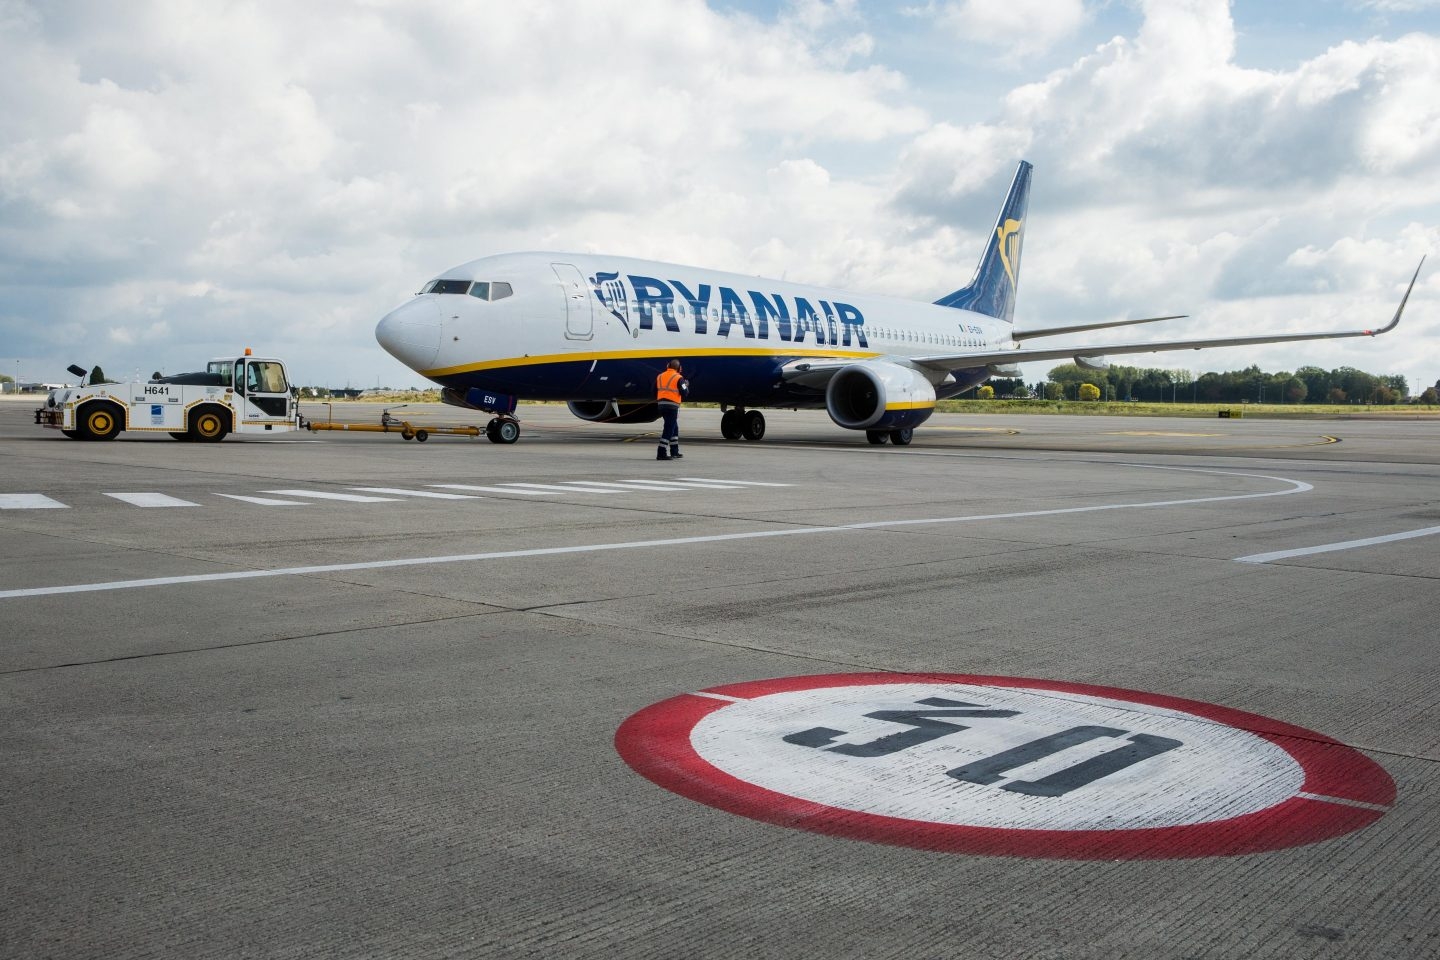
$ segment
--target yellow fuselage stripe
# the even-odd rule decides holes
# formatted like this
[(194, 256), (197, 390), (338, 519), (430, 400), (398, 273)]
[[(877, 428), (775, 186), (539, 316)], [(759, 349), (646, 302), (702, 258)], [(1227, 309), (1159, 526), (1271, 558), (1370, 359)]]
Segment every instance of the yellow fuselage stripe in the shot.
[(589, 362), (600, 360), (625, 360), (654, 358), (719, 356), (742, 357), (872, 359), (884, 355), (874, 351), (802, 349), (780, 350), (769, 348), (687, 348), (677, 344), (673, 348), (646, 350), (598, 352), (584, 352), (536, 355), (473, 363), (422, 371), (422, 375), (431, 378), (474, 372), (482, 370), (557, 363)]

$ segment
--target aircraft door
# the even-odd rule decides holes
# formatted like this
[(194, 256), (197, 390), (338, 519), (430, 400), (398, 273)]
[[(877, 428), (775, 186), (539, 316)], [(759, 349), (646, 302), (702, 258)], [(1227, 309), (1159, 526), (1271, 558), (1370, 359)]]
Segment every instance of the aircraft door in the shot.
[(566, 315), (566, 338), (574, 340), (589, 340), (593, 338), (593, 326), (592, 301), (589, 288), (581, 271), (575, 265), (563, 263), (552, 263), (552, 268), (560, 282), (561, 289), (565, 299)]

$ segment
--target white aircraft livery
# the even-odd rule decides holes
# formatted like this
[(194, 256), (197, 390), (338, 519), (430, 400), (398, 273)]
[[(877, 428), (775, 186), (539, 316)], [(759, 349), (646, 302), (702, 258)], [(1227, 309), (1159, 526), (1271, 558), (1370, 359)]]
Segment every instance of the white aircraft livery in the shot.
[(932, 414), (937, 400), (953, 397), (993, 376), (1016, 376), (1018, 362), (1069, 359), (1091, 369), (1104, 369), (1107, 355), (1365, 336), (1382, 334), (1397, 326), (1420, 267), (1389, 324), (1379, 329), (1038, 348), (1024, 346), (1024, 341), (1176, 317), (1120, 320), (1032, 330), (1015, 330), (1013, 319), (1032, 166), (1021, 161), (971, 283), (929, 304), (664, 263), (590, 254), (518, 253), (481, 258), (446, 271), (379, 322), (376, 339), (394, 357), (440, 386), (447, 403), (499, 414), (488, 432), (492, 440), (511, 442), (519, 434), (511, 414), (518, 399), (565, 401), (581, 420), (638, 424), (656, 420), (655, 379), (670, 358), (680, 358), (691, 386), (688, 400), (720, 403), (725, 438), (760, 440), (766, 431), (762, 408), (824, 408), (837, 426), (864, 431), (871, 443), (910, 444), (914, 429)]

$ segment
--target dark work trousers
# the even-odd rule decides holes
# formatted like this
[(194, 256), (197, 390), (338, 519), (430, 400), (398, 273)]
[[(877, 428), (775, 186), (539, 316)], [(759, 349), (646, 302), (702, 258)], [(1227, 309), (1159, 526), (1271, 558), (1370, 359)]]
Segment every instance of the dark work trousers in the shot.
[(657, 458), (680, 457), (678, 421), (679, 405), (668, 401), (659, 401), (658, 406), (663, 419), (663, 425), (657, 452)]

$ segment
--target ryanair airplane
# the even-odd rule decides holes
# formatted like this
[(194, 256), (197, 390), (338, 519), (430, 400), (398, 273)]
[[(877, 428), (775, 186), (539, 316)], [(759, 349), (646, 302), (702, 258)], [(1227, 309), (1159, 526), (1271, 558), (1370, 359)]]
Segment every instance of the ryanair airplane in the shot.
[(955, 396), (993, 376), (1017, 376), (1020, 362), (1071, 359), (1089, 369), (1105, 369), (1105, 354), (1125, 354), (1379, 335), (1396, 327), (1420, 268), (1389, 324), (1380, 329), (1059, 347), (1030, 347), (1026, 341), (1176, 317), (1123, 320), (1032, 330), (1015, 330), (1013, 319), (1032, 166), (1021, 160), (975, 275), (968, 285), (929, 304), (662, 263), (588, 254), (518, 253), (482, 258), (448, 270), (381, 320), (375, 333), (384, 350), (442, 387), (445, 402), (498, 414), (487, 434), (495, 442), (513, 442), (519, 434), (512, 412), (518, 399), (566, 401), (576, 417), (598, 423), (645, 423), (659, 418), (654, 396), (656, 377), (670, 358), (680, 358), (692, 387), (688, 399), (722, 405), (721, 432), (728, 439), (760, 440), (766, 432), (762, 408), (824, 408), (839, 427), (864, 431), (870, 443), (906, 445), (940, 400)]

